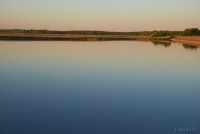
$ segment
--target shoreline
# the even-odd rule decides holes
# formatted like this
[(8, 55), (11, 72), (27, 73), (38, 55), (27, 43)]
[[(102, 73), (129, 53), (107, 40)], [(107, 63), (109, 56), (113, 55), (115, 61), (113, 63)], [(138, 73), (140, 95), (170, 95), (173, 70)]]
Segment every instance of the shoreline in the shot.
[(108, 35), (104, 34), (100, 35), (80, 34), (30, 34), (12, 33), (0, 33), (0, 40), (55, 40), (72, 41), (104, 41), (109, 40), (113, 41), (118, 40), (139, 40), (143, 41), (160, 40), (170, 40), (171, 38), (170, 36), (158, 37), (145, 36), (133, 35)]
[(200, 47), (200, 37), (195, 36), (197, 37), (193, 36), (195, 37), (180, 36), (178, 36), (172, 39), (171, 40), (171, 41), (180, 43), (190, 45), (196, 46)]
[(150, 36), (143, 36), (125, 35), (94, 35), (76, 34), (15, 34), (3, 33), (5, 34), (0, 34), (0, 40), (52, 40), (74, 41), (95, 41), (118, 40), (149, 40), (150, 38)]
[(0, 33), (0, 40), (5, 40), (21, 41), (145, 41), (164, 42), (171, 42), (169, 41), (176, 42), (191, 45), (200, 47), (200, 37), (196, 36), (190, 36), (192, 37), (184, 36), (177, 36), (173, 38), (169, 36), (157, 37), (146, 36), (128, 35), (97, 35), (79, 34), (30, 34), (12, 33)]

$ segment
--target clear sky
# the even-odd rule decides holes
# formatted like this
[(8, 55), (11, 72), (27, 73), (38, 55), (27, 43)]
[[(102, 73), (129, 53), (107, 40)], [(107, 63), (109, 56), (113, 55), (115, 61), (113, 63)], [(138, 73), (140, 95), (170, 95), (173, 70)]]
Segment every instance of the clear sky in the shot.
[(184, 30), (185, 28), (196, 27), (200, 28), (200, 0), (0, 0), (0, 28), (3, 29), (11, 28), (26, 29), (38, 29), (61, 30), (95, 30), (118, 31), (132, 31), (155, 30)]

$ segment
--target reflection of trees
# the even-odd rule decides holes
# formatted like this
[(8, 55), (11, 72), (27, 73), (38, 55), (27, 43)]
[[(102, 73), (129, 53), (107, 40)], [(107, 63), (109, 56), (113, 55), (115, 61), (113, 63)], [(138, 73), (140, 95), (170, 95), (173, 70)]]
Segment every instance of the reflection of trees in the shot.
[(167, 47), (171, 46), (171, 42), (170, 41), (162, 40), (158, 40), (154, 41), (150, 41), (155, 45), (158, 46), (159, 45), (163, 45), (161, 46)]
[(196, 46), (191, 45), (187, 44), (182, 44), (182, 46), (186, 49), (188, 49), (195, 50), (199, 48)]

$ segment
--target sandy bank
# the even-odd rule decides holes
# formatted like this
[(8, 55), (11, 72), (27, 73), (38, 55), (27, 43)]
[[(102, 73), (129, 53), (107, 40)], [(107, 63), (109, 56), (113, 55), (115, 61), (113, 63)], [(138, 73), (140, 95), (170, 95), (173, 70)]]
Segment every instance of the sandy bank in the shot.
[(186, 44), (197, 46), (200, 46), (200, 37), (196, 37), (198, 36), (194, 37), (180, 36), (178, 36), (176, 37), (170, 40), (172, 40), (172, 41), (181, 43)]

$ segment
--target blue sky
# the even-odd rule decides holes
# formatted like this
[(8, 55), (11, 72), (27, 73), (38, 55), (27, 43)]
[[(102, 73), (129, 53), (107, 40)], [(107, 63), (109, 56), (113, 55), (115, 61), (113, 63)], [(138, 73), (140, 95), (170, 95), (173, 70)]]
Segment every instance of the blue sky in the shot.
[(0, 28), (11, 28), (34, 29), (39, 29), (62, 30), (98, 30), (121, 31), (137, 31), (161, 29), (164, 30), (182, 30), (189, 27), (200, 27), (200, 15), (199, 17), (200, 9), (200, 0), (0, 0)]

